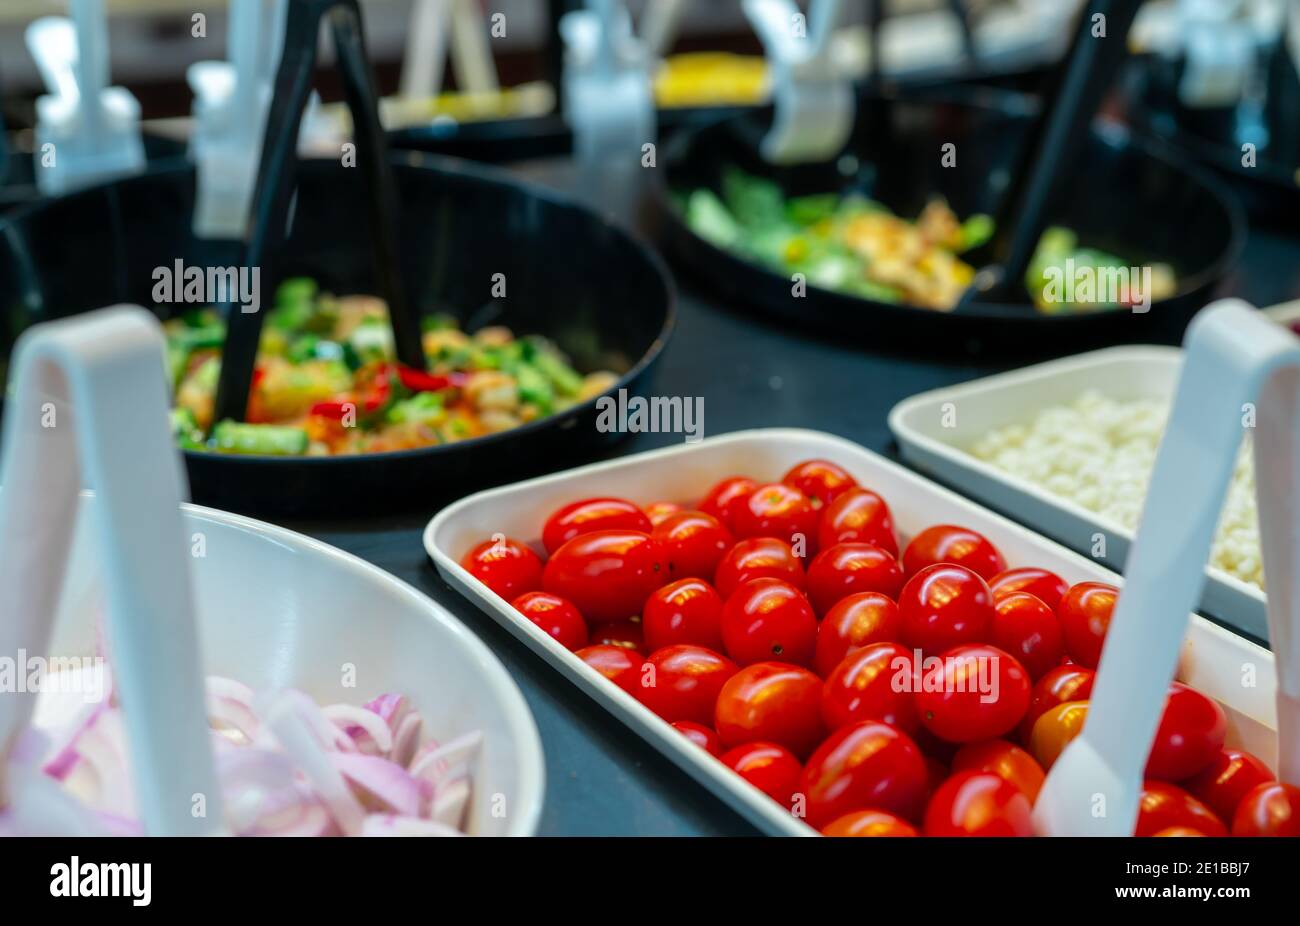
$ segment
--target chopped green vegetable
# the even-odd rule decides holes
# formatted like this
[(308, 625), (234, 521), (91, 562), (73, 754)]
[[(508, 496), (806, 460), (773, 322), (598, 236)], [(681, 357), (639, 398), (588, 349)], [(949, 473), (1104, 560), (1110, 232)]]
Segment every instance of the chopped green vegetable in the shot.
[(582, 389), (583, 377), (579, 374), (552, 350), (539, 350), (533, 360), (533, 367), (550, 381), (555, 390), (562, 395), (575, 395)]
[(549, 413), (553, 405), (555, 394), (551, 381), (537, 368), (529, 365), (520, 365), (514, 370), (521, 400), (536, 405), (544, 413)]
[(184, 449), (203, 449), (203, 436), (193, 415), (187, 408), (173, 408), (171, 412), (171, 422), (173, 437), (177, 444)]
[(301, 428), (264, 424), (252, 424), (226, 420), (219, 423), (213, 431), (212, 440), (213, 448), (221, 452), (250, 455), (296, 456), (305, 454), (308, 448), (309, 440), (307, 432)]

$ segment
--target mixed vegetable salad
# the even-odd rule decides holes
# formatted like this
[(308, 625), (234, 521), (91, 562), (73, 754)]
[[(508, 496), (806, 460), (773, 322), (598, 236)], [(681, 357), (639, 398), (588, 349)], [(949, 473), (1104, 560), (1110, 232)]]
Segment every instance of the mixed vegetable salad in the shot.
[[(989, 241), (996, 227), (990, 215), (976, 214), (961, 221), (942, 198), (933, 198), (914, 221), (896, 216), (885, 205), (860, 195), (832, 193), (787, 197), (777, 184), (732, 168), (723, 177), (721, 196), (706, 187), (689, 192), (683, 203), (688, 227), (708, 242), (786, 274), (801, 273), (815, 286), (881, 302), (909, 304), (942, 311), (952, 310), (975, 277), (975, 268), (960, 256)], [(1113, 303), (1062, 299), (1048, 287), (1053, 275), (1100, 274), (1129, 269), (1129, 262), (1109, 253), (1080, 245), (1076, 232), (1056, 226), (1044, 231), (1024, 280), (1037, 308), (1046, 313), (1077, 312), (1128, 305), (1133, 296), (1122, 291)], [(1151, 265), (1148, 298), (1155, 300), (1173, 295), (1177, 282), (1169, 265)]]
[(264, 325), (245, 422), (212, 421), (226, 324), (214, 309), (197, 310), (165, 322), (169, 371), (174, 392), (173, 431), (182, 448), (240, 454), (314, 456), (396, 451), (450, 443), (501, 431), (547, 416), (599, 395), (614, 384), (618, 376), (606, 370), (582, 376), (555, 345), (541, 336), (516, 337), (507, 327), (493, 326), (466, 334), (449, 315), (426, 317), (423, 344), (429, 368), (418, 370), (396, 363), (386, 305), (379, 297), (360, 295), (337, 297), (324, 292), (311, 279), (297, 278), (281, 283)]

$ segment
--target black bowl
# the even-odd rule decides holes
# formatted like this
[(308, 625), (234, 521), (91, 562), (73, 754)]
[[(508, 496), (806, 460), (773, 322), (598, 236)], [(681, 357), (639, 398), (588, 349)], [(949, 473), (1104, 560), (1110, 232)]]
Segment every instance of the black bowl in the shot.
[[(923, 349), (927, 352), (1062, 352), (1114, 342), (1177, 341), (1190, 317), (1206, 303), (1241, 251), (1245, 231), (1240, 209), (1213, 179), (1198, 169), (1158, 153), (1117, 126), (1099, 123), (1081, 160), (1077, 186), (1049, 221), (1076, 229), (1085, 243), (1123, 256), (1134, 264), (1169, 262), (1179, 276), (1176, 296), (1152, 304), (1149, 312), (1107, 311), (1055, 316), (1035, 312), (1026, 293), (1023, 304), (972, 303), (953, 313), (865, 299), (809, 285), (804, 296), (795, 297), (789, 277), (704, 241), (687, 226), (678, 195), (703, 186), (718, 191), (723, 173), (730, 165), (777, 182), (791, 195), (825, 192), (859, 192), (884, 203), (900, 215), (915, 216), (936, 193), (944, 197), (959, 216), (997, 211), (1035, 110), (1030, 98), (981, 88), (947, 99), (916, 90), (902, 95), (861, 95), (854, 138), (837, 161), (782, 168), (764, 163), (755, 150), (771, 121), (770, 110), (758, 111), (678, 134), (662, 150), (663, 169), (656, 191), (663, 232), (675, 256), (738, 302), (787, 323), (888, 346)], [(941, 148), (955, 144), (956, 166), (942, 166)], [(873, 131), (872, 120), (884, 118), (889, 132)]]
[[(399, 195), (402, 274), (411, 302), (423, 310), (450, 312), (471, 330), (489, 324), (506, 324), (519, 334), (539, 333), (554, 340), (582, 371), (610, 368), (622, 374), (615, 387), (639, 395), (674, 326), (675, 289), (659, 257), (627, 233), (592, 212), (547, 191), (523, 185), (490, 168), (409, 153), (392, 158)], [(238, 248), (196, 239), (190, 231), (195, 175), (189, 167), (173, 167), (20, 209), (0, 220), (0, 354), (7, 359), (17, 334), (33, 323), (124, 302), (152, 305), (153, 270), (183, 260), (186, 266), (228, 266), (238, 262)], [(596, 400), (502, 433), (457, 443), (392, 453), (313, 458), (241, 457), (198, 452), (185, 453), (193, 498), (202, 504), (277, 517), (324, 517), (420, 510), (493, 483), (558, 468), (623, 437), (596, 429)], [(304, 161), (299, 172), (293, 231), (274, 264), (278, 275), (309, 274), (334, 293), (375, 292), (366, 205), (356, 173), (332, 161)], [(506, 299), (491, 296), (495, 274), (505, 274)]]

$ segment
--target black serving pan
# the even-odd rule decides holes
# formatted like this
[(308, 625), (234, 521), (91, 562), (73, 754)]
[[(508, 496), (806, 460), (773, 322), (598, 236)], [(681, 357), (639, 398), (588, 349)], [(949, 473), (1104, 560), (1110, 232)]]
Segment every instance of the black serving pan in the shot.
[[(406, 152), (392, 157), (401, 205), (399, 231), (403, 280), (413, 306), (456, 314), (467, 329), (502, 323), (520, 334), (542, 333), (557, 342), (583, 371), (606, 368), (624, 372), (613, 389), (641, 395), (675, 322), (675, 290), (658, 256), (623, 230), (556, 194), (516, 182), (499, 170)], [(195, 239), (190, 230), (195, 184), (192, 167), (175, 166), (19, 209), (0, 220), (0, 353), (6, 360), (19, 332), (33, 323), (123, 302), (152, 305), (153, 270), (182, 259), (187, 267), (237, 265), (239, 247)], [(272, 517), (307, 518), (424, 510), (477, 488), (563, 466), (618, 440), (622, 435), (598, 431), (595, 399), (564, 412), (496, 435), (413, 451), (320, 458), (241, 457), (188, 451), (185, 456), (193, 498), (199, 503)], [(309, 274), (334, 293), (375, 292), (366, 203), (352, 172), (333, 161), (301, 162), (293, 228), (276, 266), (287, 274)], [(505, 273), (507, 299), (491, 298), (493, 276)], [(262, 297), (269, 300), (275, 281), (265, 280)]]
[[(1148, 313), (1113, 311), (1048, 317), (1033, 310), (1026, 293), (1023, 304), (974, 301), (948, 313), (866, 299), (808, 285), (805, 296), (794, 297), (790, 278), (702, 240), (687, 225), (678, 195), (700, 186), (719, 190), (724, 169), (730, 164), (777, 182), (792, 195), (822, 192), (859, 192), (882, 202), (901, 215), (916, 216), (933, 194), (943, 195), (961, 218), (978, 212), (996, 214), (1037, 108), (1031, 98), (989, 88), (951, 88), (858, 94), (859, 119), (847, 149), (836, 161), (782, 168), (766, 164), (755, 151), (771, 120), (770, 108), (715, 122), (704, 129), (682, 131), (660, 150), (662, 170), (655, 191), (662, 234), (676, 258), (728, 295), (741, 311), (754, 310), (785, 323), (882, 346), (935, 353), (1065, 353), (1116, 342), (1178, 342), (1189, 318), (1207, 302), (1238, 256), (1244, 241), (1244, 220), (1237, 204), (1210, 175), (1112, 124), (1098, 123), (1092, 133), (1070, 198), (1051, 214), (1051, 223), (1072, 226), (1086, 243), (1124, 256), (1135, 264), (1166, 262), (1174, 266), (1180, 285), (1175, 297), (1153, 303)], [(956, 145), (956, 166), (943, 167), (939, 153), (946, 142)]]

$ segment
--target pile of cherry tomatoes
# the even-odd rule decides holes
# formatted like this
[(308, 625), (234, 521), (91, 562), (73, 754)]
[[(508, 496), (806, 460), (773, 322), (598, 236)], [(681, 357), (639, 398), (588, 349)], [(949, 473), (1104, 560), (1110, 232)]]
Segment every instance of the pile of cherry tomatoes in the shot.
[[(714, 485), (692, 509), (664, 501), (644, 507), (609, 496), (576, 501), (552, 513), (541, 530), (545, 561), (525, 543), (498, 535), (467, 552), (461, 565), (518, 611), (766, 795), (829, 836), (1032, 835), (1031, 808), (1048, 768), (1082, 727), (1117, 588), (1096, 581), (1070, 585), (1047, 569), (1008, 568), (996, 546), (973, 530), (950, 524), (927, 527), (900, 549), (887, 502), (832, 462), (811, 459), (772, 484), (737, 475)], [(1170, 691), (1148, 765), (1136, 835), (1300, 835), (1300, 789), (1276, 782), (1264, 762), (1241, 750), (1224, 748), (1227, 719), (1220, 704), (1176, 681)]]

